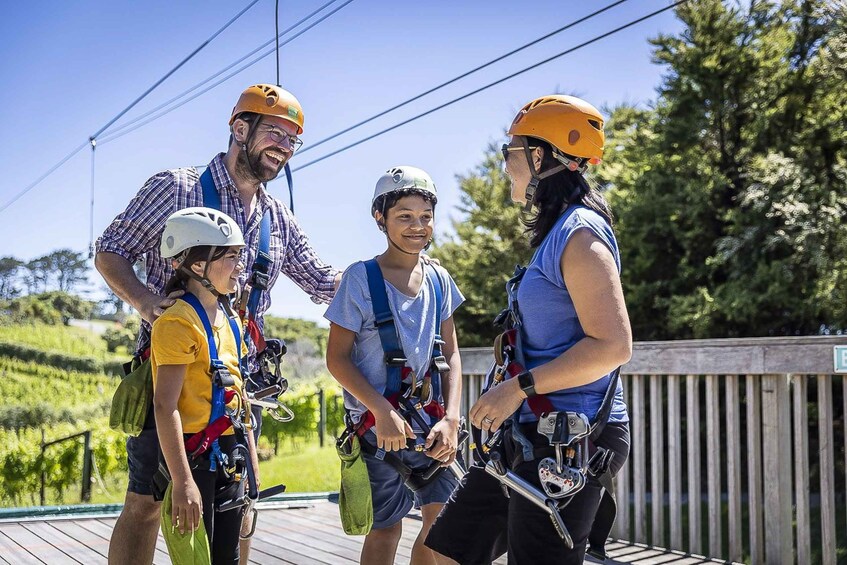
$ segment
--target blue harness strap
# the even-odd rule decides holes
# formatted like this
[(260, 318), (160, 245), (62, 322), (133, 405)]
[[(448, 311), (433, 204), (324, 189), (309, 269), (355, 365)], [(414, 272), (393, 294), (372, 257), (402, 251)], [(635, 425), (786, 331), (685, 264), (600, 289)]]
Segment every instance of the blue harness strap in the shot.
[[(209, 424), (225, 414), (226, 407), (224, 399), (225, 388), (216, 376), (220, 370), (227, 371), (226, 366), (219, 360), (211, 323), (205, 310), (197, 297), (187, 291), (181, 298), (193, 308), (201, 321), (206, 334), (211, 362), (210, 367), (210, 372), (212, 388), (212, 406)], [(223, 460), (218, 440), (217, 439), (212, 443), (210, 461), (210, 470), (215, 471), (218, 462)], [(241, 334), (238, 323), (231, 317), (227, 316), (237, 349), (241, 347)], [(241, 352), (238, 350), (239, 364), (241, 366)]]
[(220, 196), (216, 188), (210, 167), (207, 167), (200, 177), (200, 181), (203, 195), (203, 202), (204, 206), (221, 211), (221, 203)]
[[(369, 291), (376, 325), (384, 353), (384, 359), (387, 366), (387, 381), (384, 396), (389, 397), (400, 392), (402, 384), (402, 370), (406, 363), (407, 359), (400, 342), (394, 318), (390, 308), (383, 274), (375, 258), (364, 262), (367, 274)], [(443, 342), (440, 332), (443, 297), (442, 281), (432, 265), (425, 265), (425, 275), (432, 281), (435, 295), (436, 317), (435, 338), (432, 354), (433, 359), (442, 356), (441, 346)], [(434, 399), (440, 400), (440, 374), (431, 375)]]
[[(262, 291), (267, 290), (269, 286), (269, 273), (272, 262), (270, 252), (271, 218), (271, 213), (269, 207), (263, 214), (260, 226), (259, 243), (256, 257), (251, 268), (250, 278), (251, 288), (247, 302), (248, 319), (255, 320), (261, 296)], [(221, 203), (220, 196), (214, 182), (210, 167), (207, 167), (200, 177), (204, 206), (221, 211)], [(290, 176), (290, 171), (286, 170), (289, 177), (289, 184), (293, 189), (293, 182)]]

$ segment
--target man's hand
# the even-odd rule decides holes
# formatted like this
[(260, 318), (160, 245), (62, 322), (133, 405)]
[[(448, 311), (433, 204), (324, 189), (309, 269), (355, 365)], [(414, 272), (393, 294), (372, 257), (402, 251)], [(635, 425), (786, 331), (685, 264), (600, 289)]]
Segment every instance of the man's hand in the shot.
[(142, 318), (152, 324), (157, 318), (163, 314), (165, 310), (174, 304), (178, 298), (186, 293), (181, 290), (172, 291), (166, 298), (151, 292), (137, 307)]

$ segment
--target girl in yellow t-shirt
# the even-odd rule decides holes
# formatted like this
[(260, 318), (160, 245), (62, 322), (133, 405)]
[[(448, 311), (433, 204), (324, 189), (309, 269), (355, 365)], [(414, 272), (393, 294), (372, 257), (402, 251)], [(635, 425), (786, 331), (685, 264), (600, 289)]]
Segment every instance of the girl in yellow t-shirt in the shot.
[(196, 530), (202, 523), (208, 536), (212, 564), (239, 562), (238, 542), (243, 512), (241, 508), (215, 513), (215, 498), (235, 499), (243, 494), (244, 485), (231, 470), (237, 462), (256, 461), (252, 433), (243, 434), (248, 445), (239, 444), (231, 427), (204, 453), (189, 457), (185, 441), (200, 432), (218, 418), (228, 427), (224, 408), (239, 409), (242, 387), (240, 360), (246, 354), (237, 317), (230, 316), (226, 295), (234, 292), (242, 269), (241, 252), (245, 244), (241, 230), (233, 219), (217, 210), (206, 208), (187, 208), (169, 216), (165, 226), (161, 243), (161, 256), (172, 260), (175, 273), (166, 288), (166, 295), (178, 289), (186, 292), (152, 324), (151, 343), (155, 416), (162, 454), (172, 481), (172, 523), (182, 534)]

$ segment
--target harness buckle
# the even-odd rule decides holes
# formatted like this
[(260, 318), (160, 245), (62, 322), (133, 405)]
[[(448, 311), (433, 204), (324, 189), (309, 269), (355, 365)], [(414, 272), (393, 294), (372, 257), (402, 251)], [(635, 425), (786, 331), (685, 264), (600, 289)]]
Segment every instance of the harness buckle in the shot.
[(439, 374), (445, 374), (450, 372), (450, 367), (447, 361), (445, 356), (441, 355), (432, 358), (432, 365)]
[(220, 360), (212, 363), (211, 367), (212, 377), (214, 384), (222, 388), (226, 388), (235, 386), (235, 380), (225, 365)]
[(393, 367), (404, 367), (407, 362), (407, 358), (405, 357), (405, 353), (401, 350), (397, 351), (389, 351), (384, 354), (384, 360), (387, 365)]
[(252, 288), (263, 291), (268, 289), (269, 285), (269, 275), (266, 267), (255, 264), (254, 265), (250, 280)]

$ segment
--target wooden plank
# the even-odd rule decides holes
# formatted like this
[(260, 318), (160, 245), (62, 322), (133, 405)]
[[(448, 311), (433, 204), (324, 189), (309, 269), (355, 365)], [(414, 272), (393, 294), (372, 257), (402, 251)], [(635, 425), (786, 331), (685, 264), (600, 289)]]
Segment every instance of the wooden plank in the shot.
[[(799, 337), (743, 338), (634, 342), (632, 359), (622, 368), (622, 374), (662, 375), (713, 374), (764, 375), (782, 373), (823, 374), (832, 372), (832, 349), (834, 345), (847, 345), (847, 336), (803, 336)], [(493, 352), (491, 347), (461, 349), (463, 371), (465, 375), (484, 375), (492, 360)]]
[(667, 396), (668, 402), (668, 466), (670, 529), (670, 549), (683, 550), (682, 511), (682, 460), (680, 394), (680, 376), (670, 374), (667, 378), (668, 386)]
[(58, 549), (50, 542), (41, 538), (19, 523), (4, 524), (2, 529), (3, 533), (31, 554), (37, 561), (49, 564), (73, 562), (65, 553)]
[(2, 562), (7, 563), (11, 562), (16, 565), (20, 563), (28, 565), (41, 563), (23, 548), (3, 533), (1, 525), (0, 527), (0, 558), (5, 558)]
[(762, 495), (761, 418), (761, 386), (760, 379), (747, 375), (746, 380), (747, 429), (747, 461), (749, 529), (750, 545), (749, 550), (751, 563), (762, 563), (764, 558), (762, 505)]
[(699, 384), (699, 377), (695, 375), (686, 375), (686, 424), (687, 446), (688, 496), (689, 505), (688, 510), (689, 533), (688, 552), (702, 554), (701, 501), (701, 463)]
[(792, 528), (791, 457), (788, 379), (787, 375), (766, 375), (762, 380), (762, 415), (764, 475), (768, 480), (764, 482), (765, 562), (770, 563), (781, 563), (788, 556), (793, 555)]
[(650, 375), (650, 446), (649, 450), (651, 462), (650, 468), (651, 474), (651, 545), (664, 547), (666, 545), (664, 533), (664, 466), (666, 454), (664, 449), (663, 424), (664, 407), (662, 400), (662, 377), (658, 375)]
[[(847, 439), (847, 374), (841, 377), (843, 404), (844, 402), (843, 411), (844, 416), (842, 419), (844, 423), (844, 427), (842, 439)], [(847, 469), (847, 447), (846, 445), (844, 450), (845, 456), (845, 469)], [(847, 473), (845, 473), (845, 487), (844, 491), (846, 497), (847, 495)]]
[[(100, 519), (82, 519), (77, 522), (80, 526), (101, 537), (108, 541), (111, 537), (116, 519), (98, 520)], [(153, 560), (154, 565), (166, 565), (171, 563), (164, 540), (160, 531), (157, 541), (156, 549), (154, 553)]]
[(98, 560), (102, 557), (104, 560), (108, 555), (109, 540), (102, 537), (80, 526), (78, 522), (73, 520), (57, 520), (49, 523), (56, 530), (76, 540), (82, 546), (86, 548), (95, 554), (94, 559)]
[[(631, 507), (630, 500), (630, 483), (632, 460), (631, 455), (620, 470), (615, 479), (616, 492), (616, 496), (618, 507), (614, 531), (614, 536), (619, 539), (630, 539), (630, 511)], [(621, 375), (623, 391), (624, 401), (629, 408), (629, 400), (630, 377)], [(631, 422), (632, 420), (631, 407), (629, 409)]]
[(39, 521), (21, 523), (24, 527), (42, 539), (53, 545), (68, 556), (68, 558), (80, 563), (88, 564), (91, 563), (107, 563), (106, 558), (78, 541), (72, 537), (58, 530), (47, 522)]
[(794, 474), (794, 488), (796, 519), (796, 536), (797, 558), (798, 563), (811, 563), (811, 538), (809, 492), (810, 481), (809, 476), (809, 449), (808, 430), (807, 393), (807, 379), (805, 375), (792, 375), (793, 398)]
[(834, 497), (835, 487), (834, 469), (835, 465), (834, 450), (833, 415), (832, 376), (828, 374), (822, 374), (817, 377), (818, 391), (818, 423), (819, 435), (821, 511), (822, 561), (823, 565), (834, 565), (836, 562), (835, 501)]
[(741, 504), (742, 500), (740, 450), (740, 443), (736, 438), (741, 438), (740, 413), (738, 379), (737, 375), (727, 375), (724, 380), (725, 386), (726, 441), (725, 441), (727, 461), (728, 527), (728, 558), (732, 561), (741, 561), (743, 552), (742, 531), (742, 513)]
[[(646, 436), (643, 426), (637, 426), (632, 428), (633, 454), (634, 512), (634, 528), (635, 532), (634, 541), (648, 543), (646, 532), (646, 460)], [(635, 422), (646, 422), (644, 390), (644, 377), (639, 375), (632, 375), (633, 396), (632, 417)]]
[(720, 427), (720, 408), (719, 389), (720, 381), (718, 375), (706, 375), (706, 415), (707, 465), (707, 485), (708, 525), (709, 555), (713, 557), (722, 557), (721, 498), (721, 461), (720, 454), (724, 448)]

